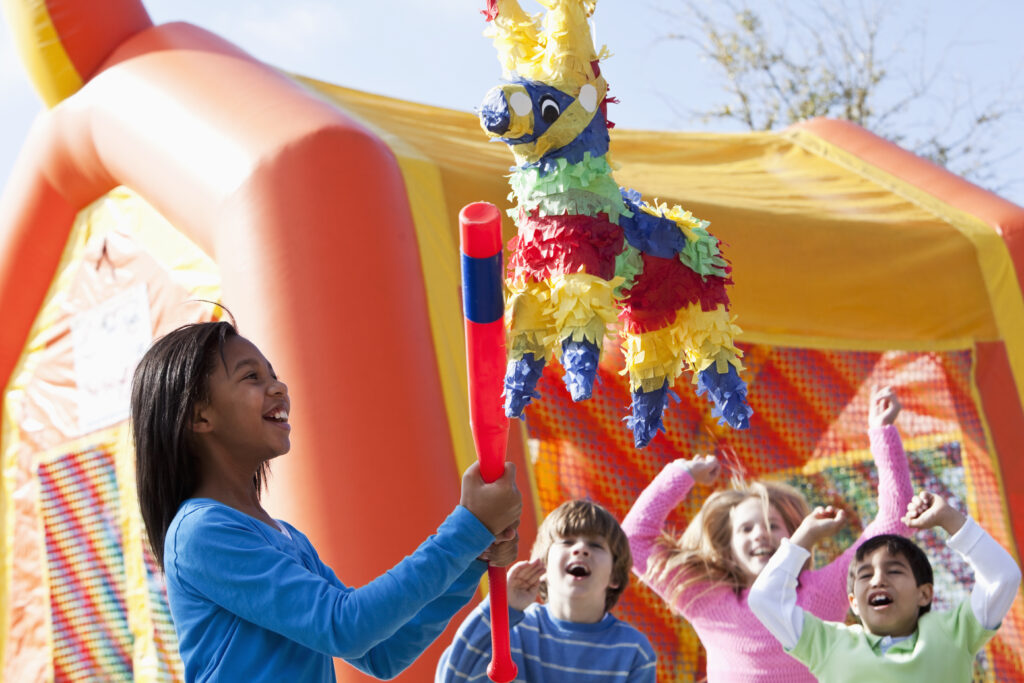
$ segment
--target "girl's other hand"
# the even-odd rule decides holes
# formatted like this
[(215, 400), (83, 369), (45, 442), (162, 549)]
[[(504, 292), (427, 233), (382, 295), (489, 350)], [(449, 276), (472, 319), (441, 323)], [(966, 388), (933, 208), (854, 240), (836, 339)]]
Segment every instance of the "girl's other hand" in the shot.
[(537, 599), (539, 593), (541, 580), (545, 573), (545, 563), (541, 557), (531, 561), (518, 562), (512, 566), (507, 575), (507, 598), (509, 607), (520, 611), (524, 610)]
[(477, 558), (494, 566), (507, 567), (516, 561), (518, 553), (518, 534), (517, 527), (513, 526), (506, 529), (496, 536), (496, 540)]
[(713, 455), (699, 455), (686, 462), (688, 470), (696, 483), (703, 485), (709, 485), (713, 484), (720, 474), (721, 466), (717, 457)]
[(818, 506), (813, 509), (804, 519), (790, 538), (790, 542), (809, 550), (817, 543), (823, 539), (833, 535), (848, 521), (844, 510), (835, 508), (831, 506)]
[(868, 423), (871, 428), (886, 426), (894, 423), (901, 409), (901, 405), (894, 391), (890, 385), (879, 388), (876, 384), (872, 389), (870, 401)]

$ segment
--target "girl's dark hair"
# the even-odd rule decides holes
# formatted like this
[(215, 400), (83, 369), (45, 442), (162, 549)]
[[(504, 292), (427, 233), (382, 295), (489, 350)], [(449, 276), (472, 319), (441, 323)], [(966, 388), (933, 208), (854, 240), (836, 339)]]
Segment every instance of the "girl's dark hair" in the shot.
[[(134, 373), (131, 397), (131, 429), (135, 448), (137, 490), (142, 516), (152, 551), (162, 570), (163, 566), (165, 535), (180, 505), (198, 488), (200, 469), (195, 439), (191, 428), (195, 407), (209, 401), (209, 378), (218, 361), (223, 362), (225, 340), (239, 334), (231, 323), (221, 321), (190, 324), (179, 328), (156, 340), (143, 356)], [(258, 494), (267, 478), (267, 466), (264, 462), (253, 479)]]

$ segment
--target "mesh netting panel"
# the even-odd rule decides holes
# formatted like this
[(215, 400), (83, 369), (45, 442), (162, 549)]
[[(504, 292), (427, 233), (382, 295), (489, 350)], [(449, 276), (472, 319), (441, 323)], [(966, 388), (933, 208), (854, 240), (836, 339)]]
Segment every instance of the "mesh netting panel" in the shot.
[[(662, 433), (644, 450), (636, 451), (623, 419), (629, 410), (629, 393), (618, 348), (607, 344), (593, 398), (574, 405), (563, 386), (558, 366), (549, 367), (539, 387), (542, 397), (526, 410), (526, 428), (541, 516), (567, 499), (589, 497), (623, 518), (642, 489), (670, 460), (698, 453), (716, 453), (727, 461), (723, 481), (731, 474), (786, 481), (803, 491), (810, 503), (839, 505), (851, 513), (851, 526), (815, 555), (819, 565), (835, 556), (877, 512), (877, 477), (866, 436), (869, 396), (873, 385), (893, 385), (904, 408), (897, 421), (910, 461), (914, 487), (938, 491), (969, 512), (1005, 547), (1010, 547), (998, 480), (988, 453), (984, 431), (971, 394), (971, 352), (893, 353), (825, 351), (761, 346), (744, 346), (751, 405), (755, 412), (750, 430), (736, 431), (718, 425), (703, 397), (695, 397), (683, 377), (677, 385), (678, 401), (670, 401)], [(659, 681), (692, 680), (704, 676), (704, 654), (692, 628), (647, 588), (634, 580), (616, 607), (616, 613), (646, 633), (659, 655)], [(935, 566), (936, 609), (947, 609), (968, 595), (972, 582), (970, 569), (944, 544), (945, 533), (926, 532), (917, 536)], [(978, 660), (976, 680), (1021, 680), (1021, 609), (1018, 604), (995, 639)], [(669, 526), (681, 531), (712, 489), (696, 486), (688, 500), (669, 517)]]
[(113, 455), (102, 448), (67, 454), (39, 466), (38, 472), (47, 558), (54, 645), (54, 673), (56, 681), (132, 681), (132, 640), (128, 624), (124, 588), (125, 584), (118, 505), (118, 493)]
[[(134, 641), (130, 628), (126, 595), (129, 583), (124, 566), (122, 515), (115, 466), (115, 453), (105, 448), (97, 447), (62, 455), (38, 466), (54, 644), (54, 675), (56, 681), (134, 681), (133, 660)], [(164, 579), (148, 547), (142, 544), (156, 668), (150, 675), (161, 681), (179, 681), (185, 678), (168, 607)]]
[(167, 599), (165, 577), (158, 567), (155, 559), (147, 543), (143, 542), (143, 551), (149, 600), (150, 615), (153, 627), (153, 640), (156, 651), (159, 681), (184, 681), (184, 666), (178, 651), (178, 642), (171, 617)]

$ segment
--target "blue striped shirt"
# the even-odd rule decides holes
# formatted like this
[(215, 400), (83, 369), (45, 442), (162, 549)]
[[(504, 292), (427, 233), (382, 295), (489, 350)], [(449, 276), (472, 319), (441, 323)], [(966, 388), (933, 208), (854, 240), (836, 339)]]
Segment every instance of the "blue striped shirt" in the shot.
[[(535, 603), (522, 612), (510, 608), (510, 633), (511, 653), (518, 669), (515, 681), (573, 683), (621, 682), (636, 683), (653, 683), (656, 679), (656, 656), (647, 638), (637, 629), (607, 613), (598, 623), (580, 623), (564, 621), (552, 617), (546, 605)], [(461, 625), (453, 642), (442, 655), (435, 676), (435, 683), (488, 683), (486, 669), (491, 657), (489, 600), (484, 600)]]

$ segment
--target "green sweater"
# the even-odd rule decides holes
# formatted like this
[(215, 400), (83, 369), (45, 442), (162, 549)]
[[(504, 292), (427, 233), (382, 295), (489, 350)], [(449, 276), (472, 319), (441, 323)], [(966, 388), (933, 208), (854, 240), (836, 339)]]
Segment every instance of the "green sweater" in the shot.
[(950, 683), (971, 681), (974, 656), (997, 631), (985, 629), (978, 621), (968, 600), (964, 600), (954, 610), (945, 612), (928, 612), (919, 619), (917, 631), (906, 639), (896, 642), (883, 655), (879, 647), (883, 637), (868, 633), (860, 625), (848, 626), (833, 622), (824, 622), (806, 611), (800, 640), (789, 653), (802, 662), (824, 683), (858, 680), (876, 683), (905, 683), (909, 681), (928, 681)]

